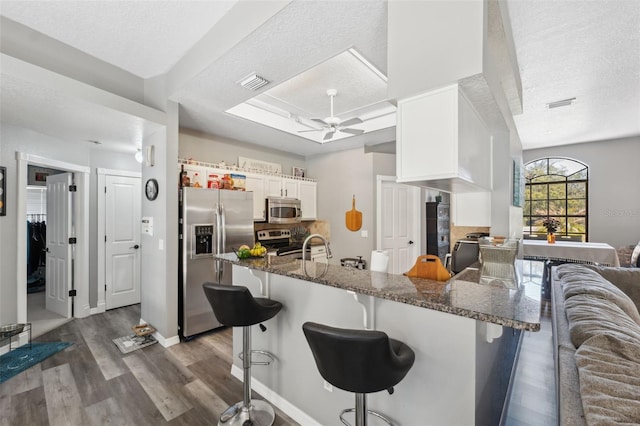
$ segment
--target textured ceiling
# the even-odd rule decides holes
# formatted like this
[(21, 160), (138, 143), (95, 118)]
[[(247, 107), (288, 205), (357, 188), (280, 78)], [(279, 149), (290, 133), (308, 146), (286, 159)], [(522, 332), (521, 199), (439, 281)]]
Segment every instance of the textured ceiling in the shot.
[[(513, 117), (524, 149), (621, 137), (640, 135), (640, 0), (561, 1), (507, 0), (523, 95), (522, 113)], [(323, 145), (227, 114), (226, 110), (297, 76), (353, 47), (385, 74), (387, 66), (387, 3), (381, 0), (357, 1), (297, 1), (290, 3), (252, 32), (245, 35), (233, 48), (213, 59), (169, 95), (171, 99), (180, 103), (180, 126), (307, 156), (395, 140), (395, 128), (389, 128)], [(217, 1), (2, 1), (0, 7), (2, 15), (142, 77), (164, 74), (223, 17), (235, 2)], [(94, 123), (96, 134), (116, 142), (130, 129), (131, 144), (135, 144), (133, 117), (125, 118), (123, 127), (116, 125), (117, 117), (99, 107), (92, 111), (80, 102), (3, 75), (2, 121), (11, 118), (21, 124), (28, 115), (36, 117), (48, 108), (57, 109), (38, 125), (38, 131), (50, 134), (44, 127), (48, 125), (70, 138), (86, 134), (85, 123)], [(315, 116), (327, 117), (326, 81), (313, 79), (278, 97), (279, 102), (293, 104)], [(359, 92), (380, 89), (359, 83), (357, 78), (348, 75), (336, 83), (339, 93), (335, 103), (336, 111), (347, 114), (355, 108), (364, 107), (370, 93)], [(236, 81), (254, 71), (272, 82), (257, 93), (241, 88)], [(546, 103), (576, 97), (574, 106), (547, 110)], [(472, 78), (462, 83), (470, 87), (485, 87), (484, 81)], [(84, 123), (63, 118), (63, 111), (83, 117)], [(488, 121), (500, 121), (500, 116), (485, 116)], [(491, 104), (493, 99), (476, 99), (483, 104)], [(21, 90), (28, 95), (21, 100)], [(110, 118), (102, 121), (100, 114)]]
[(167, 72), (196, 42), (200, 40), (223, 15), (236, 3), (232, 0), (216, 1), (165, 1), (161, 0), (145, 1), (69, 1), (13, 1), (1, 0), (0, 13), (4, 16), (143, 78), (153, 77)]
[(133, 152), (142, 146), (141, 141), (164, 126), (133, 115), (125, 113), (74, 97), (63, 95), (60, 91), (42, 86), (9, 74), (1, 73), (0, 78), (0, 109), (2, 113), (2, 122), (34, 130), (40, 133), (54, 136), (66, 141), (81, 142), (95, 140), (103, 143), (99, 148), (127, 152)]
[[(508, 0), (513, 35), (523, 86), (523, 114), (514, 116), (515, 121), (524, 149), (616, 138), (640, 134), (640, 0), (599, 1), (532, 1)], [(546, 107), (547, 103), (576, 97), (575, 105), (552, 109)]]

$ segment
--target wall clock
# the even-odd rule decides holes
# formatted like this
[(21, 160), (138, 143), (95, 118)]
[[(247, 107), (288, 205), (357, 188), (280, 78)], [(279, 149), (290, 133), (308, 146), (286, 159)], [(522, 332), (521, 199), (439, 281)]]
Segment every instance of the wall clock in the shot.
[(156, 179), (148, 179), (145, 186), (145, 194), (148, 200), (152, 201), (156, 199), (158, 195), (158, 183)]

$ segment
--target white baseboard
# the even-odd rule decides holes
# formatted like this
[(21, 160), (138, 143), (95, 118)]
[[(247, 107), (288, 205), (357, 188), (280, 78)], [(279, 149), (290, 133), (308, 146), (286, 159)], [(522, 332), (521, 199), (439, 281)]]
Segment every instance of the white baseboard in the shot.
[(157, 332), (152, 335), (158, 340), (158, 341), (162, 346), (166, 348), (180, 343), (180, 337), (176, 335), (168, 338), (164, 338), (160, 333)]
[(98, 303), (97, 307), (93, 308), (91, 308), (90, 314), (93, 315), (102, 313), (106, 312), (106, 304), (104, 303)]
[[(317, 426), (322, 426), (320, 423), (278, 394), (259, 381), (252, 377), (251, 382), (252, 388), (266, 399), (272, 404), (277, 407), (298, 423), (302, 425)], [(231, 374), (242, 382), (243, 380), (243, 370), (239, 367), (235, 365), (232, 365)]]
[(89, 305), (90, 304), (88, 304), (83, 306), (76, 312), (74, 312), (74, 317), (77, 318), (84, 318), (89, 316), (92, 315), (91, 309)]

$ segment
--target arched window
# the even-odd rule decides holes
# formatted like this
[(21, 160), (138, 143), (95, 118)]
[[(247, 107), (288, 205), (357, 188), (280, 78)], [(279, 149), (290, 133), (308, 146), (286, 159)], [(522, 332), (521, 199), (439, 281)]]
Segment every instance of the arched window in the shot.
[(561, 227), (556, 231), (558, 235), (574, 236), (588, 242), (588, 166), (578, 161), (564, 158), (544, 158), (529, 162), (525, 166), (525, 201), (523, 213), (524, 234), (545, 234), (547, 230), (542, 226), (542, 222), (546, 217), (558, 219)]

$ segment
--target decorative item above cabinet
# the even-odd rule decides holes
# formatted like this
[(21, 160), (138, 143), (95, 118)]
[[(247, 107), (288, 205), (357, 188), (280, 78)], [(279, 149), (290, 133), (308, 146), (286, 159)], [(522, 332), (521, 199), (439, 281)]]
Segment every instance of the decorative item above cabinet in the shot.
[(433, 188), (449, 192), (458, 193), (492, 190), (492, 137), (473, 106), (460, 90), (457, 83), (434, 91), (398, 101), (396, 136), (396, 162), (398, 182)]

